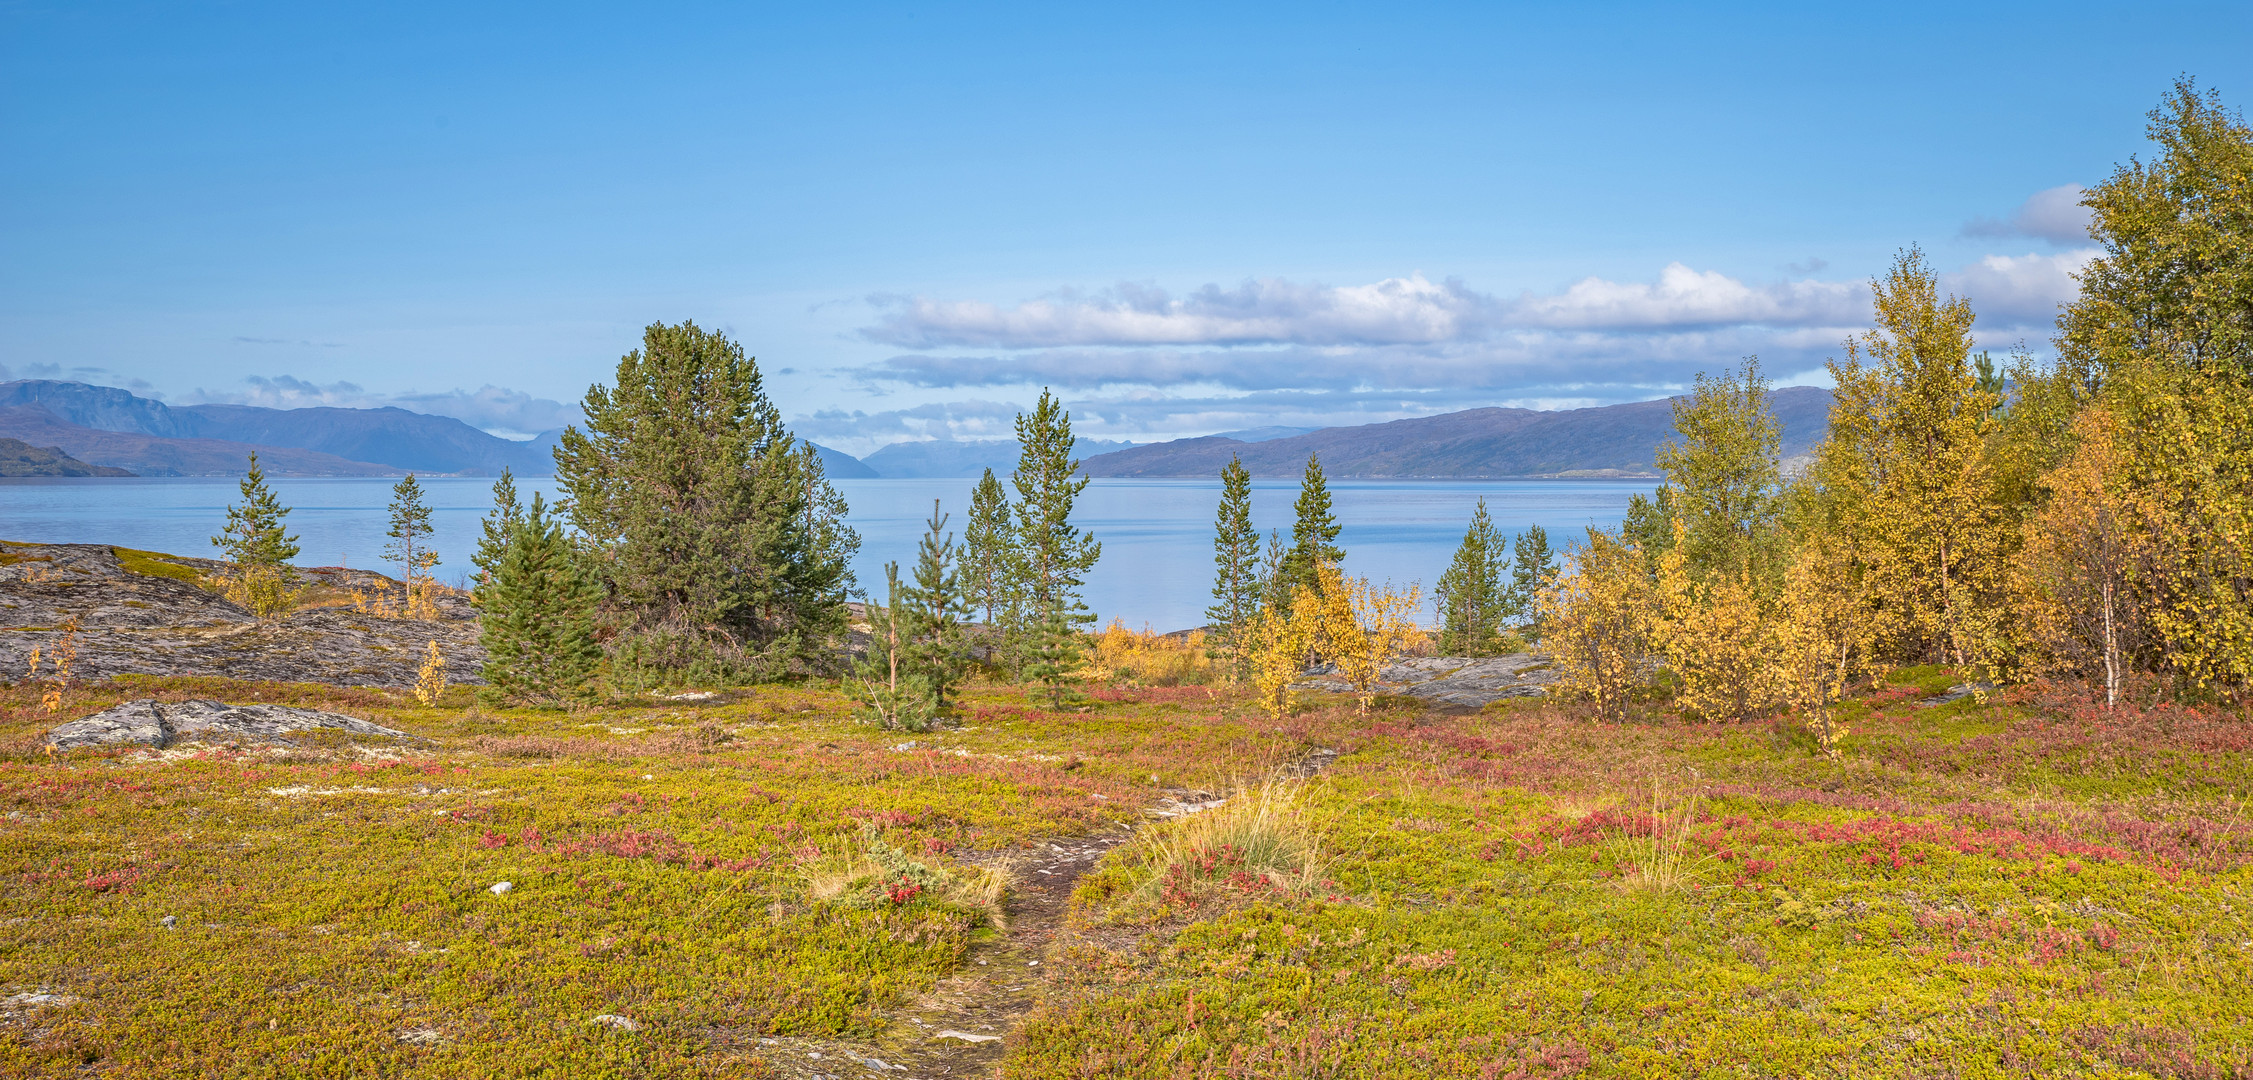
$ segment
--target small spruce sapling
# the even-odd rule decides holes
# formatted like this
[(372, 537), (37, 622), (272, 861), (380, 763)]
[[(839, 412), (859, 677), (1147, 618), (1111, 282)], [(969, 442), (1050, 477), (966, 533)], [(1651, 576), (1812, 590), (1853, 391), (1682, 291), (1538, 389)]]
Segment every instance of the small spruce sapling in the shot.
[(879, 605), (872, 596), (863, 599), (871, 635), (868, 648), (856, 666), (857, 685), (855, 695), (860, 703), (860, 715), (884, 730), (899, 729), (919, 732), (929, 730), (936, 719), (935, 697), (928, 679), (917, 669), (911, 652), (913, 628), (906, 624), (911, 617), (906, 607), (896, 561), (886, 564), (886, 603)]
[(223, 533), (210, 539), (232, 565), (224, 580), (227, 597), (262, 619), (274, 618), (293, 606), (297, 596), (295, 569), (287, 562), (299, 554), (296, 535), (287, 534), (284, 520), (290, 512), (269, 488), (256, 453), (251, 452), (247, 471), (239, 487), (244, 502), (230, 505)]
[(920, 545), (912, 583), (901, 591), (902, 617), (910, 638), (903, 648), (916, 673), (923, 677), (931, 690), (933, 711), (943, 715), (950, 706), (948, 692), (962, 681), (968, 670), (968, 653), (963, 620), (971, 612), (956, 566), (956, 547), (953, 533), (942, 533), (949, 516), (942, 513), (937, 499)]

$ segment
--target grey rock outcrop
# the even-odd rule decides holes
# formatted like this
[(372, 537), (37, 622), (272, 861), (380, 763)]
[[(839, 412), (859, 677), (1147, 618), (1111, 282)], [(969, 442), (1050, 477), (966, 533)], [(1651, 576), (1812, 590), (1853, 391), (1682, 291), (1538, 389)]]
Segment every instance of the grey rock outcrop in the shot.
[(206, 700), (169, 703), (146, 699), (125, 703), (51, 730), (46, 743), (57, 749), (136, 745), (162, 748), (183, 741), (235, 741), (288, 742), (287, 734), (316, 730), (336, 730), (357, 735), (410, 738), (410, 734), (344, 715), (308, 709), (262, 704), (232, 705)]
[[(1478, 708), (1501, 699), (1543, 695), (1554, 677), (1548, 656), (1518, 652), (1496, 657), (1408, 657), (1385, 667), (1380, 674), (1379, 692), (1413, 697), (1443, 705)], [(1351, 685), (1326, 673), (1298, 684), (1304, 688), (1342, 693), (1351, 691)]]

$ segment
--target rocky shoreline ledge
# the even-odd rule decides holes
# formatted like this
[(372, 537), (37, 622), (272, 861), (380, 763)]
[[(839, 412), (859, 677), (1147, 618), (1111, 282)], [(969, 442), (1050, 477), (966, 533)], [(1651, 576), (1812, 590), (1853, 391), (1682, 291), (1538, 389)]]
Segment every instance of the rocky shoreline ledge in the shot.
[(440, 597), (436, 621), (383, 617), (354, 606), (354, 595), (396, 606), (404, 591), (397, 581), (372, 571), (333, 567), (300, 568), (308, 605), (278, 619), (263, 621), (198, 582), (223, 566), (219, 561), (87, 544), (46, 544), (0, 541), (0, 670), (26, 672), (33, 649), (49, 657), (66, 644), (74, 651), (72, 677), (95, 681), (119, 675), (202, 676), (386, 688), (412, 687), (431, 640), (437, 642), (451, 682), (474, 685), (483, 658), (474, 610), (464, 596)]

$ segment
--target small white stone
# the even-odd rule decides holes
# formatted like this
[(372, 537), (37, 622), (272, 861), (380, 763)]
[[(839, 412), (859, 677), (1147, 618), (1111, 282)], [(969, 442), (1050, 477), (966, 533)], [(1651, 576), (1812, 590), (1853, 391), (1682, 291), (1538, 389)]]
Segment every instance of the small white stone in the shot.
[(1039, 965), (1039, 961), (1035, 960), (1031, 960), (1033, 961), (1028, 961), (1026, 966), (1030, 967)]
[(1000, 1041), (1000, 1036), (976, 1034), (946, 1028), (933, 1037), (939, 1039), (951, 1038), (973, 1043)]
[(488, 891), (495, 895), (502, 895), (511, 891), (514, 887), (512, 882), (506, 881), (501, 881), (489, 887)]
[(654, 779), (653, 775), (645, 774), (640, 778), (646, 781)]
[(172, 915), (167, 915), (160, 920), (160, 924), (165, 928), (170, 929), (175, 928), (177, 924), (177, 917)]
[(593, 1018), (591, 1023), (605, 1024), (628, 1032), (637, 1031), (642, 1027), (638, 1022), (624, 1016), (613, 1014), (602, 1014)]

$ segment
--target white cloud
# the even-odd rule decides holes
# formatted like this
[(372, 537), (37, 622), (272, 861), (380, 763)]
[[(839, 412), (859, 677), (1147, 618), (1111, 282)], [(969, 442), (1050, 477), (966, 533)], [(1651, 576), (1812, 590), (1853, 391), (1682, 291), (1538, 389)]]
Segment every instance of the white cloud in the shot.
[(2086, 190), (2077, 184), (2068, 184), (2039, 191), (2027, 198), (2009, 219), (1976, 218), (1964, 226), (1962, 232), (1966, 237), (2034, 237), (2061, 246), (2087, 244), (2091, 238), (2089, 229), (2092, 219), (2091, 210), (2079, 204)]
[(2102, 252), (2095, 248), (2082, 248), (2055, 254), (1991, 255), (1941, 278), (1943, 289), (1968, 299), (1981, 323), (1991, 326), (2037, 328), (2046, 333), (2060, 306), (2078, 295), (2077, 274)]
[(1493, 301), (1453, 282), (1433, 283), (1419, 274), (1356, 286), (1302, 285), (1282, 279), (1250, 280), (1231, 290), (1210, 284), (1178, 298), (1152, 285), (1122, 284), (1090, 294), (1068, 290), (1007, 308), (983, 301), (946, 302), (925, 298), (875, 298), (888, 311), (862, 335), (872, 341), (914, 348), (955, 347), (1050, 348), (1070, 346), (1425, 343), (1459, 339), (1479, 326)]
[(1866, 287), (1856, 283), (1804, 280), (1754, 285), (1715, 271), (1698, 271), (1678, 262), (1664, 267), (1655, 282), (1616, 282), (1590, 276), (1553, 295), (1524, 294), (1511, 302), (1472, 290), (1453, 278), (1437, 284), (1418, 274), (1351, 286), (1301, 284), (1278, 278), (1248, 281), (1231, 290), (1210, 284), (1178, 298), (1155, 286), (1123, 284), (1089, 294), (1068, 289), (1010, 307), (983, 301), (945, 301), (924, 297), (875, 297), (884, 314), (860, 333), (868, 340), (918, 349), (972, 348), (1029, 349), (1154, 346), (1361, 346), (1430, 345), (1478, 341), (1512, 329), (1673, 329), (1742, 325), (1805, 326), (1852, 322), (1867, 308)]
[(1804, 280), (1755, 286), (1715, 271), (1697, 271), (1677, 261), (1664, 267), (1654, 283), (1622, 283), (1591, 276), (1552, 296), (1522, 295), (1510, 308), (1507, 324), (1515, 326), (1584, 329), (1661, 329), (1742, 325), (1800, 326), (1851, 323), (1868, 311), (1867, 287), (1857, 283)]

